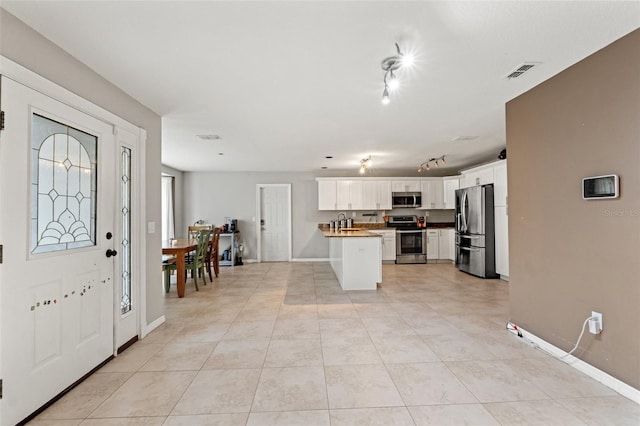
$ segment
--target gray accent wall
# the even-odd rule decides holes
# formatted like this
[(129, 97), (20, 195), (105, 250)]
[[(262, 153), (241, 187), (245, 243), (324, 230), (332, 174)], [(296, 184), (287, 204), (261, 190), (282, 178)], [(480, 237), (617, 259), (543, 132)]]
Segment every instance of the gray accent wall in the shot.
[[(160, 193), (161, 117), (100, 76), (87, 66), (29, 27), (5, 10), (0, 7), (0, 54), (11, 60), (99, 106), (146, 130), (147, 134), (145, 182), (146, 192), (145, 206), (147, 222), (155, 222), (158, 230), (161, 222)], [(161, 232), (146, 235), (146, 263), (146, 294), (147, 308), (146, 323), (151, 323), (163, 315), (162, 279), (159, 261), (161, 254)]]
[[(640, 218), (640, 31), (636, 30), (508, 103), (506, 113), (508, 163), (510, 260), (510, 307), (513, 322), (554, 345), (568, 351), (575, 343), (584, 321), (594, 310), (603, 314), (603, 332), (599, 335), (585, 333), (575, 356), (635, 388), (640, 389)], [(581, 178), (616, 173), (620, 179), (620, 198), (584, 201), (581, 192)]]
[(216, 226), (223, 226), (225, 217), (237, 219), (245, 249), (244, 258), (248, 260), (257, 258), (257, 247), (256, 224), (252, 219), (257, 216), (256, 204), (257, 200), (256, 189), (258, 184), (291, 184), (292, 198), (292, 258), (297, 259), (307, 259), (328, 258), (328, 242), (318, 230), (318, 223), (325, 223), (336, 217), (337, 212), (318, 211), (318, 201), (317, 184), (314, 173), (285, 172), (279, 173), (267, 172), (225, 173), (209, 172), (184, 172), (184, 203), (182, 231), (176, 230), (176, 234), (181, 235), (186, 233), (186, 227), (201, 219)]

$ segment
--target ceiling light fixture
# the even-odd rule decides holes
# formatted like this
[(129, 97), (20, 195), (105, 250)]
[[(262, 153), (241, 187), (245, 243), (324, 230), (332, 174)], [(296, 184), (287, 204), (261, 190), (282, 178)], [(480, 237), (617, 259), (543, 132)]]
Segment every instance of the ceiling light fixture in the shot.
[(418, 172), (422, 172), (424, 170), (430, 170), (430, 167), (432, 163), (436, 167), (446, 164), (445, 158), (444, 154), (443, 156), (436, 158), (432, 158), (421, 163), (418, 168)]
[(381, 61), (381, 67), (385, 72), (383, 82), (384, 80), (384, 88), (382, 100), (382, 104), (388, 104), (390, 101), (389, 94), (389, 90), (393, 91), (397, 89), (400, 83), (398, 77), (394, 72), (401, 68), (410, 67), (414, 61), (413, 55), (409, 53), (403, 53), (400, 49), (398, 43), (395, 43), (397, 54), (386, 58)]
[(360, 168), (359, 172), (360, 174), (364, 174), (368, 168), (371, 168), (373, 163), (372, 164), (372, 159), (370, 154), (368, 157), (361, 160), (360, 163)]

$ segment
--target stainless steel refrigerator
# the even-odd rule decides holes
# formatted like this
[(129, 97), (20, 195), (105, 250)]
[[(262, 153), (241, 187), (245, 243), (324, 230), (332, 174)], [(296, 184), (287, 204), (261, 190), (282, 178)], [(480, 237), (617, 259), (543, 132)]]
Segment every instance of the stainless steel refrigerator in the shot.
[(493, 185), (489, 184), (456, 190), (456, 258), (455, 262), (458, 269), (476, 276), (486, 278), (496, 278), (495, 265), (495, 251), (494, 200)]

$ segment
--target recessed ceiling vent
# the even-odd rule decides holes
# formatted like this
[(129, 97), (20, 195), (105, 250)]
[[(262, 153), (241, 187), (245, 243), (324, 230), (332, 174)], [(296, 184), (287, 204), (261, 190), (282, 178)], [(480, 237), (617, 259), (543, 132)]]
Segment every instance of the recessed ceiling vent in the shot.
[(202, 140), (213, 141), (217, 141), (222, 140), (222, 137), (219, 135), (195, 135)]
[(530, 70), (535, 66), (540, 64), (537, 62), (525, 62), (512, 71), (507, 75), (506, 76), (507, 79), (513, 79), (519, 77), (526, 72)]
[(478, 138), (478, 136), (466, 135), (468, 136), (459, 136), (452, 139), (450, 140), (453, 142), (470, 141), (474, 140)]

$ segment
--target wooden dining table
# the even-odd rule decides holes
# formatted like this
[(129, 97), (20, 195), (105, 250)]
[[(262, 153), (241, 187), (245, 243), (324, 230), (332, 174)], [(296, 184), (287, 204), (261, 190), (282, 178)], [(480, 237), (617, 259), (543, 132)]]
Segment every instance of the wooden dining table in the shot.
[(195, 239), (179, 239), (171, 241), (167, 240), (162, 242), (162, 255), (172, 255), (176, 256), (177, 291), (178, 297), (180, 298), (184, 297), (185, 291), (185, 255), (191, 251), (196, 250), (198, 241)]

